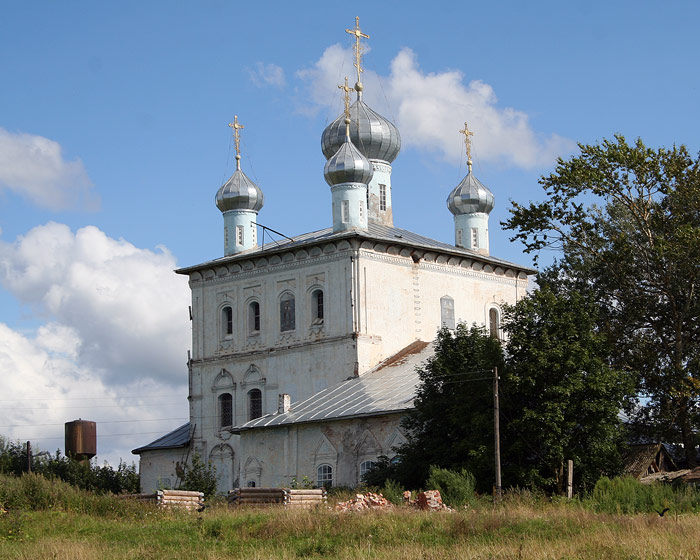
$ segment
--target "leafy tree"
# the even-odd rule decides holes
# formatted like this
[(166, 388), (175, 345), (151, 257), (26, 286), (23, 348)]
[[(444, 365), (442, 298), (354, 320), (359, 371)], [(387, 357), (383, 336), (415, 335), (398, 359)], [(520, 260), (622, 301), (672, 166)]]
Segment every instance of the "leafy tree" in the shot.
[(700, 224), (700, 161), (691, 157), (684, 146), (656, 150), (646, 147), (640, 139), (630, 146), (621, 135), (611, 141), (605, 140), (599, 145), (578, 145), (582, 153), (566, 161), (559, 159), (555, 172), (540, 180), (546, 195), (545, 202), (512, 205), (510, 218), (504, 225), (515, 232), (513, 239), (524, 241), (528, 253), (550, 247), (561, 251), (560, 278), (572, 286), (592, 293), (599, 304), (598, 330), (607, 332), (613, 341), (611, 358), (617, 367), (637, 373), (640, 399), (636, 418), (650, 426), (655, 437), (682, 443), (688, 465), (696, 465), (697, 428), (700, 423)]
[(426, 481), (431, 466), (454, 470), (466, 469), (474, 474), (482, 491), (490, 488), (493, 477), (493, 416), (492, 369), (497, 366), (503, 371), (503, 352), (499, 341), (488, 336), (484, 329), (459, 324), (454, 331), (442, 328), (436, 339), (436, 352), (419, 371), (420, 383), (414, 403), (415, 407), (402, 422), (410, 440), (399, 451), (400, 462), (392, 468), (384, 463), (380, 465), (388, 476), (411, 488), (419, 488)]
[(623, 403), (634, 387), (629, 374), (611, 368), (606, 361), (609, 351), (607, 334), (596, 331), (597, 305), (591, 296), (567, 289), (561, 291), (540, 277), (540, 289), (506, 310), (505, 329), (508, 333), (506, 373), (501, 384), (503, 420), (505, 481), (560, 492), (564, 491), (565, 479), (564, 464), (569, 458), (574, 461), (577, 487), (590, 488), (601, 475), (614, 475), (620, 472), (620, 452), (625, 437), (619, 415)]
[(182, 489), (186, 490), (204, 492), (205, 499), (215, 494), (217, 487), (216, 468), (212, 464), (206, 463), (201, 459), (199, 453), (195, 452), (193, 456), (191, 465), (185, 468), (185, 474)]

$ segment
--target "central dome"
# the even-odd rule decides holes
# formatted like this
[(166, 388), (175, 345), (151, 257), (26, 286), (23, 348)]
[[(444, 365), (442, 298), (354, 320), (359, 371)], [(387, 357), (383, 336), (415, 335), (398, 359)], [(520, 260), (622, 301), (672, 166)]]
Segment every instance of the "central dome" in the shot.
[[(392, 163), (397, 156), (401, 147), (401, 139), (397, 128), (394, 124), (371, 109), (359, 98), (350, 108), (351, 121), (350, 128), (350, 137), (352, 142), (365, 157), (371, 160), (380, 160)], [(329, 159), (341, 148), (345, 141), (345, 126), (344, 115), (341, 115), (323, 131), (321, 142), (324, 156)]]
[(459, 184), (449, 195), (447, 201), (448, 208), (453, 215), (458, 215), (476, 213), (489, 213), (493, 210), (495, 203), (494, 194), (472, 174), (471, 170)]

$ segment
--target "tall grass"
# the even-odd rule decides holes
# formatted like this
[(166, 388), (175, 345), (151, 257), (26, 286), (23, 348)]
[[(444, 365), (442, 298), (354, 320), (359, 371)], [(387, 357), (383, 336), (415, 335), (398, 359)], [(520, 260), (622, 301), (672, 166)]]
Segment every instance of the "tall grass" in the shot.
[(599, 512), (628, 514), (662, 512), (667, 506), (672, 513), (700, 513), (700, 490), (688, 485), (642, 484), (637, 480), (631, 477), (620, 477), (612, 479), (603, 476), (596, 484), (590, 496), (583, 500), (585, 504)]
[(459, 471), (444, 469), (433, 466), (431, 466), (426, 484), (426, 488), (439, 490), (444, 503), (452, 507), (462, 507), (473, 502), (475, 498), (475, 488), (476, 484), (475, 477), (469, 472), (464, 469)]

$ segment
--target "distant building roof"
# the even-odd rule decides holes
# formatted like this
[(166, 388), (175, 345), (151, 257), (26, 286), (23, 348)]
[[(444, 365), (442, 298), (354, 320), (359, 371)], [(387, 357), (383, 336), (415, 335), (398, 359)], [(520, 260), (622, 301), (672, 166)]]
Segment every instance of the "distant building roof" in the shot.
[(292, 424), (344, 419), (401, 412), (411, 408), (419, 380), (416, 367), (434, 354), (434, 344), (417, 341), (386, 360), (374, 369), (358, 377), (352, 378), (317, 393), (303, 401), (293, 404), (288, 412), (269, 414), (235, 427), (231, 431), (238, 433), (257, 428), (268, 428)]
[(132, 450), (132, 453), (137, 454), (146, 451), (179, 448), (185, 447), (189, 444), (190, 436), (190, 424), (189, 422), (146, 445)]
[(634, 477), (638, 479), (655, 473), (675, 471), (677, 468), (670, 454), (663, 443), (632, 444), (624, 458), (624, 473)]
[(382, 241), (396, 245), (405, 245), (426, 250), (431, 250), (456, 255), (523, 271), (529, 274), (537, 273), (535, 269), (474, 251), (438, 241), (407, 230), (370, 222), (367, 230), (349, 230), (334, 233), (331, 227), (325, 229), (296, 236), (292, 240), (286, 239), (270, 242), (263, 246), (229, 256), (222, 257), (196, 265), (177, 269), (177, 273), (186, 274), (203, 268), (235, 261), (252, 257), (260, 256), (280, 251), (299, 248), (308, 245), (354, 237), (377, 241)]

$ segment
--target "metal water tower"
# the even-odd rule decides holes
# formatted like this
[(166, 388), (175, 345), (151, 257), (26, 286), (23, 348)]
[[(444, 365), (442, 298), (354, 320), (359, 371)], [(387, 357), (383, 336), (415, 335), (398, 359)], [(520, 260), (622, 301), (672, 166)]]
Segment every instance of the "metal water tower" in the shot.
[(67, 456), (79, 461), (88, 461), (96, 455), (96, 422), (79, 419), (74, 421), (65, 423), (65, 452)]

